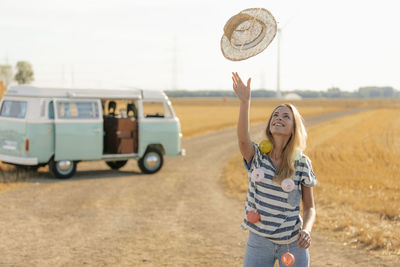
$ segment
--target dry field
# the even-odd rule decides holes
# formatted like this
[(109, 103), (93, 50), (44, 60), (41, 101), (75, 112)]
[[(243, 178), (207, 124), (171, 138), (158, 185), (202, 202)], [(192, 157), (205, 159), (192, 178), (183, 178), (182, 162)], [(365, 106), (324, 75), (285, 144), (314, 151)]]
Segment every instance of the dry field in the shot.
[[(171, 100), (175, 112), (180, 119), (182, 127), (183, 138), (186, 138), (226, 128), (235, 126), (237, 122), (239, 107), (238, 99), (230, 98), (175, 98)], [(361, 100), (333, 100), (317, 99), (296, 101), (292, 101), (261, 99), (252, 99), (250, 117), (251, 123), (260, 123), (266, 121), (274, 107), (282, 103), (289, 102), (294, 104), (299, 110), (303, 116), (306, 116), (336, 111), (354, 107), (361, 107), (369, 104)]]
[[(311, 158), (319, 183), (314, 190), (318, 216), (315, 229), (326, 234), (331, 238), (342, 240), (345, 245), (366, 248), (372, 253), (381, 256), (388, 256), (398, 260), (400, 255), (400, 118), (400, 103), (393, 101), (383, 102), (371, 102), (373, 109), (324, 123), (310, 128), (306, 154)], [(229, 195), (243, 200), (247, 191), (247, 179), (239, 152), (232, 157), (225, 167), (224, 174), (222, 180)]]

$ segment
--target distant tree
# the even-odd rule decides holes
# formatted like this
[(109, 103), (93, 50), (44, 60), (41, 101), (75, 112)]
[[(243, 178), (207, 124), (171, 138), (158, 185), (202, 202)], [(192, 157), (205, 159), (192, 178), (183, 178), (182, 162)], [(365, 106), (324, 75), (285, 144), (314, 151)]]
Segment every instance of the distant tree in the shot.
[(369, 88), (367, 87), (360, 87), (358, 90), (359, 96), (364, 98), (368, 98), (370, 96), (369, 92)]
[(386, 98), (395, 97), (395, 90), (391, 87), (360, 87), (358, 90), (358, 92), (360, 97), (371, 98)]
[(16, 63), (17, 72), (14, 78), (18, 83), (19, 84), (27, 84), (33, 81), (34, 79), (33, 74), (34, 76), (33, 68), (32, 70), (32, 65), (28, 62), (24, 61), (20, 61)]
[(394, 94), (395, 90), (391, 87), (383, 87), (381, 88), (383, 92), (383, 97), (388, 98), (394, 97)]
[(351, 92), (343, 91), (341, 93), (341, 98), (358, 98), (359, 96), (358, 92), (356, 91)]
[(379, 88), (371, 88), (370, 93), (369, 92), (370, 97), (375, 98), (377, 98), (382, 97), (382, 93), (380, 89), (379, 91)]
[(320, 94), (322, 93), (318, 91), (306, 90), (296, 90), (288, 92), (291, 93), (295, 93), (299, 95), (303, 98), (317, 98), (323, 96)]
[(9, 85), (13, 78), (13, 74), (12, 67), (11, 65), (0, 65), (0, 79), (3, 83), (3, 86), (7, 87)]
[(257, 89), (259, 90), (255, 90), (251, 91), (251, 97), (258, 98), (274, 98), (276, 95), (276, 91), (261, 89)]
[(327, 90), (327, 92), (326, 96), (330, 98), (340, 98), (342, 94), (340, 89), (336, 87), (332, 87)]

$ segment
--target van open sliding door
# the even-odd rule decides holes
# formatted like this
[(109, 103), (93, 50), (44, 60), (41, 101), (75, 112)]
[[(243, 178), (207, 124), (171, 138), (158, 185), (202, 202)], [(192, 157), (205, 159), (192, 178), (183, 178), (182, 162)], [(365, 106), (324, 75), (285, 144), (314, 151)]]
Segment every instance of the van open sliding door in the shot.
[(54, 99), (55, 107), (55, 161), (66, 160), (100, 160), (102, 155), (103, 147), (103, 124), (101, 103), (100, 100), (92, 99)]

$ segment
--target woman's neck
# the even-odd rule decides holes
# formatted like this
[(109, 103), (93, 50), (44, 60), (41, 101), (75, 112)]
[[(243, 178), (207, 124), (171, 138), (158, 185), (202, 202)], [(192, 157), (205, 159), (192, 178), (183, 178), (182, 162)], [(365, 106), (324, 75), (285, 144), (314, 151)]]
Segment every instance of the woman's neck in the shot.
[(270, 154), (270, 158), (276, 161), (280, 161), (282, 157), (282, 153), (284, 148), (287, 143), (289, 138), (287, 136), (283, 136), (277, 135), (279, 136), (274, 136), (274, 143), (273, 148)]

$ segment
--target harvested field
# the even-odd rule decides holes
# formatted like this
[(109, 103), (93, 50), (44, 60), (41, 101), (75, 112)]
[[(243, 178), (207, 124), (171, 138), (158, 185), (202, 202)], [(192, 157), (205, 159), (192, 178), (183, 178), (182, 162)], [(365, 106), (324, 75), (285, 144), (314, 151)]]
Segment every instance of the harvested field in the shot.
[[(180, 119), (182, 126), (183, 138), (191, 137), (209, 132), (220, 130), (229, 127), (236, 126), (239, 109), (239, 103), (237, 99), (229, 98), (175, 98), (171, 100), (173, 105), (175, 112)], [(366, 106), (368, 103), (361, 100), (333, 100), (315, 99), (309, 100), (291, 101), (264, 99), (253, 99), (251, 105), (251, 112), (250, 117), (251, 123), (259, 123), (265, 121), (276, 106), (282, 103), (289, 102), (293, 103), (299, 110), (303, 116), (313, 115), (331, 112), (350, 108)]]
[[(391, 102), (383, 108), (379, 108), (375, 104), (372, 109), (353, 115), (323, 123), (309, 129), (308, 147), (305, 153), (311, 158), (319, 183), (315, 188), (315, 194), (318, 218), (315, 226), (315, 230), (325, 233), (332, 239), (340, 239), (345, 245), (365, 248), (371, 253), (396, 259), (400, 259), (400, 194), (400, 163), (399, 159), (400, 155), (400, 111), (399, 102)], [(240, 153), (236, 153), (227, 163), (222, 179), (228, 195), (242, 199), (247, 191), (247, 175), (242, 165)]]
[(320, 186), (316, 187), (316, 201), (320, 207), (318, 227), (324, 230), (332, 231), (350, 244), (360, 244), (374, 251), (379, 251), (385, 254), (393, 253), (400, 256), (400, 140), (400, 109), (375, 109), (315, 127), (310, 134), (310, 145), (307, 152), (312, 159), (316, 173), (320, 178)]

